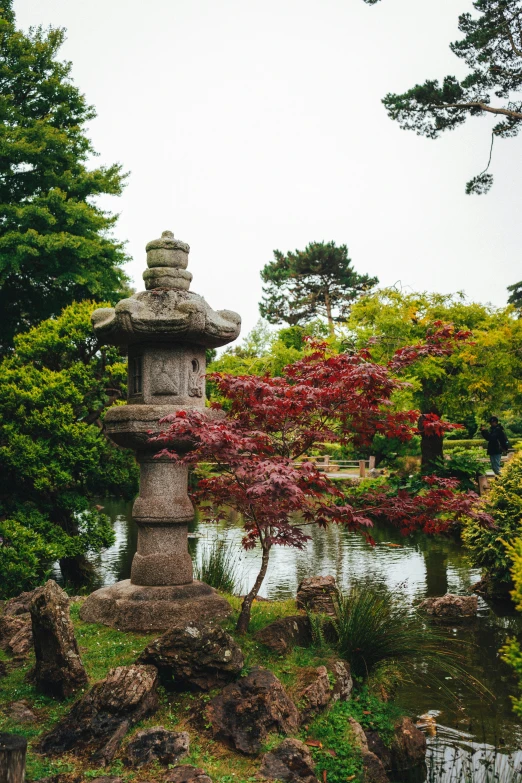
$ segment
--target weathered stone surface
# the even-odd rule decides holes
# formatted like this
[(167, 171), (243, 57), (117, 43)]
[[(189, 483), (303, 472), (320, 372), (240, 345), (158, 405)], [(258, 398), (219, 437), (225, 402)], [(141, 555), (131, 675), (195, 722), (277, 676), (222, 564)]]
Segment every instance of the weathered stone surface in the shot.
[(165, 674), (176, 687), (194, 686), (203, 690), (207, 690), (224, 685), (238, 677), (244, 665), (244, 658), (240, 647), (229, 634), (220, 627), (207, 622), (202, 621), (176, 625), (148, 646), (138, 659), (138, 663), (151, 664), (157, 667), (161, 674)]
[(112, 669), (105, 680), (95, 684), (89, 692), (73, 705), (71, 710), (52, 731), (43, 737), (38, 746), (38, 751), (48, 755), (70, 752), (74, 754), (81, 754), (88, 746), (93, 752), (92, 761), (103, 765), (113, 758), (123, 738), (130, 727), (147, 716), (154, 714), (158, 707), (158, 698), (156, 690), (158, 682), (158, 673), (154, 666), (131, 665)]
[(13, 647), (11, 641), (17, 648), (19, 645), (18, 635), (26, 641), (27, 653), (30, 649), (32, 644), (32, 632), (30, 615), (27, 613), (19, 615), (5, 615), (0, 618), (0, 648), (8, 652), (13, 653)]
[(49, 580), (45, 585), (34, 592), (30, 607), (36, 663), (34, 670), (34, 679), (36, 686), (40, 691), (61, 699), (68, 697), (87, 684), (87, 675), (82, 662), (69, 613), (69, 601), (67, 595), (53, 580)]
[(322, 711), (330, 703), (332, 696), (332, 691), (327, 670), (325, 666), (321, 666), (316, 668), (300, 669), (301, 686), (297, 691), (295, 695), (295, 700), (301, 715), (301, 721), (305, 722), (315, 715)]
[(385, 769), (380, 759), (372, 751), (362, 753), (363, 773), (363, 783), (389, 783), (389, 779)]
[(334, 679), (334, 683), (332, 693), (332, 703), (339, 701), (347, 701), (350, 699), (353, 688), (353, 680), (351, 675), (350, 666), (347, 662), (338, 659), (332, 666), (332, 672)]
[(130, 580), (125, 580), (93, 592), (88, 598), (80, 610), (80, 616), (83, 621), (102, 624), (124, 631), (165, 631), (174, 625), (188, 623), (195, 617), (201, 620), (220, 620), (231, 614), (231, 606), (214, 589), (203, 583), (194, 580), (191, 584), (159, 587), (149, 587), (131, 584)]
[(334, 577), (330, 576), (314, 576), (316, 577), (306, 578), (299, 584), (296, 599), (298, 609), (335, 616), (335, 612), (334, 599), (337, 593), (337, 587)]
[(211, 779), (204, 770), (188, 765), (179, 765), (170, 770), (164, 779), (168, 783), (212, 783)]
[(465, 596), (447, 593), (445, 596), (427, 598), (419, 604), (418, 608), (434, 618), (443, 621), (452, 623), (461, 621), (465, 621), (476, 617), (478, 609), (478, 599), (476, 595)]
[(187, 732), (174, 732), (166, 730), (163, 726), (157, 726), (137, 733), (127, 745), (124, 761), (126, 766), (138, 767), (156, 761), (163, 765), (173, 764), (189, 753), (189, 736)]
[(386, 770), (391, 770), (392, 766), (392, 760), (391, 751), (389, 747), (385, 745), (378, 731), (373, 731), (367, 730), (365, 732), (368, 749), (379, 758)]
[(259, 752), (262, 743), (269, 732), (276, 731), (285, 734), (296, 731), (299, 724), (299, 714), (280, 681), (269, 671), (256, 666), (249, 675), (228, 686), (206, 706), (205, 713), (215, 738), (231, 744), (238, 750), (247, 754), (255, 754)]
[(421, 764), (425, 761), (426, 753), (426, 737), (413, 723), (410, 718), (404, 717), (397, 722), (395, 727), (394, 736), (390, 750), (391, 752), (391, 769), (394, 771), (399, 771), (417, 766)]
[(259, 776), (265, 779), (283, 781), (290, 783), (319, 783), (314, 773), (314, 763), (308, 748), (301, 741), (294, 739), (286, 739), (273, 751), (267, 753), (263, 756)]
[(311, 645), (313, 641), (309, 618), (305, 615), (297, 615), (279, 619), (271, 623), (255, 633), (254, 636), (257, 641), (261, 643), (280, 654), (285, 654), (297, 646), (302, 647), (307, 647)]
[[(8, 635), (5, 647), (6, 651), (11, 653), (16, 658), (25, 658), (31, 651), (33, 647), (33, 637), (30, 617), (23, 614), (11, 618), (12, 620), (22, 620), (16, 631), (12, 635)], [(11, 619), (5, 618), (7, 620)]]
[(30, 709), (29, 704), (26, 700), (14, 701), (4, 709), (4, 712), (8, 718), (18, 723), (31, 723), (36, 721), (37, 717), (34, 712)]
[(35, 591), (23, 592), (19, 595), (5, 602), (4, 606), (3, 617), (20, 615), (29, 612), (30, 604)]
[(367, 739), (364, 731), (361, 725), (353, 718), (349, 716), (348, 720), (352, 733), (355, 745), (360, 748), (364, 753), (369, 751)]

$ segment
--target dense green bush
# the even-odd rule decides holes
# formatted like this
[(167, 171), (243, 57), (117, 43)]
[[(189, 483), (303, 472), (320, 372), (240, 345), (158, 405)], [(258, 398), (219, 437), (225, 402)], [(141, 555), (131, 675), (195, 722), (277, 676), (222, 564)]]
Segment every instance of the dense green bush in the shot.
[(4, 596), (42, 578), (50, 560), (59, 558), (65, 575), (74, 581), (88, 568), (85, 553), (98, 550), (112, 543), (113, 534), (108, 518), (94, 506), (93, 498), (108, 495), (132, 498), (137, 488), (137, 470), (132, 453), (115, 447), (103, 433), (103, 418), (106, 407), (126, 397), (126, 364), (116, 349), (100, 347), (92, 331), (90, 315), (96, 305), (90, 301), (69, 306), (59, 318), (48, 320), (16, 338), (14, 351), (0, 363), (0, 519), (12, 521), (3, 536), (1, 562), (9, 565), (9, 585), (3, 579), (1, 589)]
[[(518, 537), (512, 544), (506, 546), (508, 556), (512, 559), (511, 573), (514, 589), (511, 594), (517, 609), (522, 612), (522, 537)], [(522, 650), (519, 641), (515, 639), (511, 639), (501, 650), (503, 660), (512, 666), (519, 681), (519, 685), (522, 692)], [(515, 712), (522, 718), (522, 696), (513, 699), (513, 707)]]
[(474, 520), (468, 520), (463, 527), (462, 537), (474, 565), (482, 569), (483, 575), (490, 586), (492, 592), (506, 592), (512, 584), (510, 570), (512, 562), (505, 544), (512, 544), (522, 533), (522, 453), (516, 455), (505, 465), (499, 478), (494, 481), (493, 485), (484, 502), (484, 510), (492, 516), (496, 525), (492, 527), (484, 527)]

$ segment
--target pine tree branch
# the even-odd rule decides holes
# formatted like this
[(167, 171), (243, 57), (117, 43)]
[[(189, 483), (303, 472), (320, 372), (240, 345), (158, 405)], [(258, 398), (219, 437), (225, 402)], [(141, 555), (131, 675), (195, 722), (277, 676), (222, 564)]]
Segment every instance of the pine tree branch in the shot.
[(458, 109), (466, 109), (477, 108), (492, 114), (498, 115), (498, 114), (507, 116), (513, 119), (522, 120), (522, 112), (516, 112), (512, 110), (497, 107), (493, 107), (478, 101), (476, 102), (470, 102), (459, 104), (437, 104), (433, 105), (433, 108), (442, 109), (449, 109), (453, 108)]

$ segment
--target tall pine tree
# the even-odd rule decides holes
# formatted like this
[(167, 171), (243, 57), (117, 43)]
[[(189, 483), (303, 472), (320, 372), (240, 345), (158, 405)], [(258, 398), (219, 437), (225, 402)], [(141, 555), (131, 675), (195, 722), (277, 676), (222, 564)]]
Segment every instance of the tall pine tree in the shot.
[(0, 356), (12, 348), (14, 335), (51, 316), (57, 315), (71, 302), (88, 298), (115, 301), (125, 286), (126, 279), (121, 266), (127, 259), (122, 245), (112, 238), (111, 231), (117, 217), (96, 206), (95, 197), (104, 194), (120, 195), (126, 178), (119, 164), (88, 168), (88, 162), (95, 153), (85, 130), (86, 123), (95, 117), (95, 112), (71, 80), (71, 63), (56, 59), (66, 33), (61, 29), (32, 28), (26, 33), (16, 29), (11, 0), (0, 0), (0, 207)]

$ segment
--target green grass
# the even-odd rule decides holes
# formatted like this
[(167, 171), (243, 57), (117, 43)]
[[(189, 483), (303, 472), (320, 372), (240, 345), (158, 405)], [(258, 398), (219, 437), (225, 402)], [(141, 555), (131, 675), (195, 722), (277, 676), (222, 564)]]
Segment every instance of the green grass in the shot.
[(195, 567), (194, 571), (196, 579), (204, 582), (214, 588), (226, 593), (233, 594), (240, 589), (239, 580), (238, 565), (232, 551), (224, 539), (215, 539), (209, 547), (203, 550), (201, 564)]

